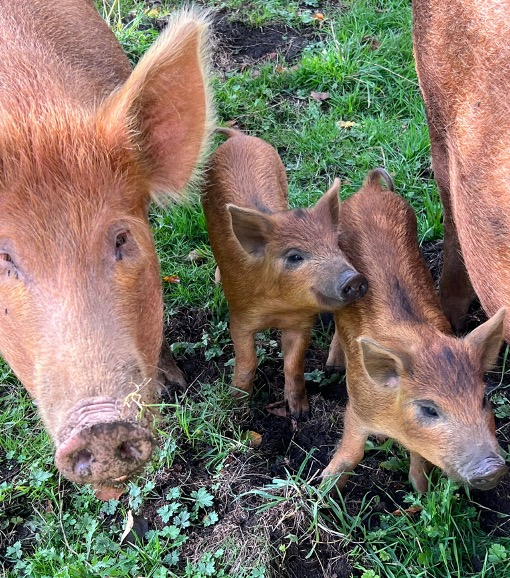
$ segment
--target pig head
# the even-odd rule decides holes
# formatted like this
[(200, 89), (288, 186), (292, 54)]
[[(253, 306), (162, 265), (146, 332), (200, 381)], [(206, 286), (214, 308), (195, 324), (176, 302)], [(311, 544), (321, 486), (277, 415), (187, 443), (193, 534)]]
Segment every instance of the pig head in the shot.
[(150, 456), (153, 445), (151, 429), (153, 415), (146, 407), (157, 400), (156, 376), (162, 341), (162, 299), (159, 268), (148, 218), (150, 200), (179, 199), (204, 149), (209, 131), (209, 106), (203, 54), (207, 22), (190, 12), (177, 15), (133, 71), (110, 30), (87, 1), (69, 0), (26, 3), (0, 2), (1, 59), (0, 68), (0, 352), (37, 403), (43, 421), (56, 446), (55, 463), (65, 477), (78, 483), (94, 483), (100, 497), (111, 498), (111, 486), (139, 470)]

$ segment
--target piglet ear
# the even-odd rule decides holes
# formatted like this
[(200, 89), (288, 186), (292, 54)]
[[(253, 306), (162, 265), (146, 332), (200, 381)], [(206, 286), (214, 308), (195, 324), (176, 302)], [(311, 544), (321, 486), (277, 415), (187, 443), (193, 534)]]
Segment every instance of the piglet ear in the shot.
[(321, 222), (325, 223), (329, 222), (333, 225), (335, 229), (338, 227), (339, 213), (339, 200), (338, 195), (340, 188), (340, 180), (336, 177), (330, 189), (319, 198), (314, 207), (315, 210), (321, 214)]
[(272, 236), (274, 227), (270, 216), (253, 209), (242, 208), (232, 204), (228, 204), (227, 208), (230, 214), (233, 232), (244, 250), (249, 254), (256, 257), (263, 256), (265, 252), (267, 243)]
[(394, 388), (398, 387), (400, 383), (400, 379), (403, 373), (409, 372), (410, 364), (410, 359), (409, 354), (391, 349), (384, 346), (371, 339), (361, 336), (357, 340), (360, 345), (363, 365), (366, 372), (373, 381), (380, 386)]
[(106, 131), (127, 134), (132, 147), (146, 168), (153, 198), (161, 203), (167, 197), (179, 199), (202, 156), (211, 132), (212, 124), (209, 89), (206, 74), (207, 23), (205, 19), (192, 11), (184, 11), (175, 16), (161, 35), (139, 62), (123, 86), (107, 98), (99, 110), (99, 119)]
[(500, 308), (496, 314), (487, 321), (475, 329), (463, 339), (480, 360), (480, 365), (482, 373), (488, 371), (493, 368), (497, 360), (503, 341), (505, 314), (505, 308)]

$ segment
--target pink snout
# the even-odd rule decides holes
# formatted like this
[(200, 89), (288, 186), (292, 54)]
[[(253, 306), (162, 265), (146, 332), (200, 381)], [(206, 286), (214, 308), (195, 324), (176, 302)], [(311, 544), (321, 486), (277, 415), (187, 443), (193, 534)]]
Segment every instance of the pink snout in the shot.
[(83, 428), (64, 441), (58, 448), (55, 455), (55, 462), (61, 473), (68, 479), (79, 484), (123, 481), (136, 472), (147, 462), (151, 455), (154, 443), (150, 431), (140, 425), (124, 421), (94, 424)]

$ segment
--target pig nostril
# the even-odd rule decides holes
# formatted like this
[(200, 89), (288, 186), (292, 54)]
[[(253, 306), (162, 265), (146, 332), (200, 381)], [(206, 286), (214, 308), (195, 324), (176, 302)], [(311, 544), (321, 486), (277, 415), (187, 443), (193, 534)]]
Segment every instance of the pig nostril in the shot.
[(124, 461), (139, 461), (142, 457), (142, 453), (131, 443), (126, 441), (121, 443), (118, 447), (119, 457)]
[(368, 281), (364, 276), (358, 273), (349, 272), (343, 274), (340, 279), (340, 291), (343, 299), (348, 300), (354, 300), (363, 297), (367, 291), (368, 287)]
[(90, 476), (91, 472), (91, 467), (93, 460), (93, 454), (88, 450), (84, 449), (77, 452), (74, 467), (74, 471), (77, 476), (82, 477)]

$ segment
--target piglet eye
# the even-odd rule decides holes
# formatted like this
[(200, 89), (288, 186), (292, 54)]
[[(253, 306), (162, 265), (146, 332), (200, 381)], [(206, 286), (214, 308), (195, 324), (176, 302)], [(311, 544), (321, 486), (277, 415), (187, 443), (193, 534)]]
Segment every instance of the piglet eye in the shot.
[(421, 411), (423, 415), (427, 417), (432, 418), (438, 417), (438, 413), (436, 408), (432, 406), (421, 406)]
[(289, 262), (295, 263), (299, 262), (303, 260), (303, 258), (301, 255), (297, 254), (292, 254), (287, 258)]
[(0, 252), (0, 262), (1, 260), (5, 261), (12, 262), (12, 260), (9, 254), (8, 253), (4, 253)]
[(116, 235), (115, 244), (115, 249), (116, 247), (115, 254), (116, 260), (118, 261), (122, 260), (123, 256), (122, 252), (121, 247), (127, 243), (129, 234), (128, 231), (122, 231)]

